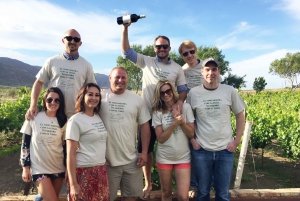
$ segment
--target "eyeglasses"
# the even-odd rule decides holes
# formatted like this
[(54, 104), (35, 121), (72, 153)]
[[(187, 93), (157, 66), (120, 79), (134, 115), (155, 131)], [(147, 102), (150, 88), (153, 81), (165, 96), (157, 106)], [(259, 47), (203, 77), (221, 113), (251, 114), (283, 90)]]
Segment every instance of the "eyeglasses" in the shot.
[(164, 91), (160, 91), (160, 96), (164, 96), (165, 94), (170, 95), (172, 93), (172, 89), (170, 88)]
[(74, 42), (78, 43), (79, 41), (80, 43), (81, 38), (69, 36), (65, 36), (64, 38), (68, 41), (71, 42), (74, 38)]
[(53, 99), (55, 103), (60, 104), (60, 99), (56, 98), (56, 99), (51, 98), (47, 98), (46, 101), (48, 103), (52, 103)]
[(192, 56), (193, 53), (194, 55), (196, 51), (194, 50), (190, 50), (190, 51), (182, 53), (182, 54), (184, 57), (188, 56), (189, 52)]
[(155, 49), (156, 47), (159, 51), (161, 48), (165, 49), (169, 48), (169, 45), (165, 44), (166, 45), (155, 45)]

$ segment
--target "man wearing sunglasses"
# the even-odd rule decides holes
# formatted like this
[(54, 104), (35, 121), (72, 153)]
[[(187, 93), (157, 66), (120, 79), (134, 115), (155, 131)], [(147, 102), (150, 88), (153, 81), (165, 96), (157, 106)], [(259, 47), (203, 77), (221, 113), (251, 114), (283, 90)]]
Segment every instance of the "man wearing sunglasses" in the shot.
[[(156, 57), (151, 57), (137, 53), (130, 46), (128, 36), (128, 27), (130, 26), (131, 22), (127, 24), (123, 25), (121, 40), (121, 46), (123, 57), (128, 59), (132, 62), (138, 67), (142, 69), (143, 73), (142, 84), (142, 97), (145, 101), (151, 114), (151, 110), (154, 90), (157, 83), (160, 79), (164, 78), (170, 80), (174, 86), (177, 86), (177, 90), (179, 95), (179, 99), (173, 107), (178, 108), (181, 113), (182, 109), (182, 105), (185, 100), (187, 95), (187, 91), (186, 82), (182, 68), (176, 63), (169, 58), (169, 53), (171, 49), (170, 44), (170, 40), (165, 36), (158, 36), (154, 41), (154, 52), (156, 53)], [(147, 163), (145, 167), (143, 167), (145, 180), (144, 195), (140, 198), (145, 198), (145, 199), (149, 197), (149, 193), (152, 189), (151, 182), (151, 174), (152, 162), (153, 158), (152, 153), (154, 148), (154, 144), (156, 140), (156, 136), (150, 119), (149, 123), (151, 127), (151, 135), (149, 147), (148, 152), (148, 158)], [(141, 154), (142, 149), (141, 144), (139, 139), (138, 149)]]
[(62, 53), (47, 59), (45, 63), (41, 69), (36, 76), (36, 80), (32, 87), (30, 108), (28, 110), (26, 114), (26, 119), (34, 118), (38, 112), (37, 106), (38, 98), (43, 88), (44, 83), (48, 83), (48, 87), (56, 87), (60, 88), (64, 95), (66, 104), (66, 108), (65, 108), (68, 118), (75, 113), (75, 99), (78, 92), (81, 87), (85, 84), (91, 82), (96, 83), (96, 82), (91, 64), (78, 54), (78, 50), (82, 43), (80, 35), (75, 29), (71, 29), (66, 31), (62, 40), (66, 50)]
[[(91, 82), (96, 83), (96, 82), (91, 64), (78, 54), (78, 50), (82, 43), (80, 34), (74, 29), (69, 29), (71, 30), (66, 31), (62, 40), (66, 50), (62, 53), (47, 59), (45, 63), (41, 69), (36, 76), (36, 80), (33, 85), (31, 95), (31, 99), (30, 108), (26, 111), (25, 117), (27, 120), (34, 119), (38, 112), (37, 105), (39, 96), (43, 88), (44, 83), (48, 83), (48, 88), (53, 87), (57, 87), (61, 90), (64, 95), (66, 105), (65, 111), (68, 118), (72, 116), (75, 112), (75, 99), (77, 94), (81, 87), (87, 83)], [(39, 201), (43, 199), (40, 194), (36, 196), (35, 201)]]

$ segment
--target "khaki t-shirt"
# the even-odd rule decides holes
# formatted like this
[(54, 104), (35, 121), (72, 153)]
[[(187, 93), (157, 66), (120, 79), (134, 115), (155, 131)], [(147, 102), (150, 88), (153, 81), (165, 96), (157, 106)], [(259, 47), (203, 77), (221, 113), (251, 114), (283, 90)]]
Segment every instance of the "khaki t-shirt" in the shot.
[(101, 104), (100, 115), (106, 127), (108, 133), (107, 146), (106, 154), (107, 164), (111, 166), (116, 166), (125, 165), (130, 163), (137, 159), (138, 155), (136, 147), (137, 123), (140, 125), (145, 123), (150, 120), (150, 115), (146, 105), (143, 99), (138, 95), (126, 90), (124, 93), (119, 95), (112, 93), (110, 89), (106, 89), (101, 92), (102, 100), (101, 98)]
[(233, 141), (231, 122), (231, 111), (235, 114), (242, 112), (246, 106), (244, 102), (235, 89), (231, 86), (223, 84), (220, 84), (218, 88), (214, 90), (210, 90), (204, 89), (203, 85), (198, 86), (191, 89), (188, 95), (187, 101), (191, 106), (194, 111), (196, 122), (196, 127), (195, 132), (197, 137), (196, 139), (200, 146), (206, 150), (211, 151), (219, 151), (225, 149), (229, 143)]
[[(159, 163), (166, 164), (172, 164), (189, 163), (191, 159), (190, 155), (189, 140), (188, 136), (183, 132), (179, 125), (173, 132), (169, 139), (163, 143), (157, 143), (156, 161)], [(155, 111), (157, 112), (153, 112), (152, 119), (152, 125), (154, 128), (161, 125), (164, 131), (171, 125), (174, 119), (171, 112), (165, 113), (159, 111)], [(186, 123), (193, 123), (195, 119), (190, 105), (184, 102), (183, 107), (183, 113)]]
[(31, 136), (30, 150), (31, 170), (33, 175), (38, 174), (51, 174), (65, 172), (65, 167), (63, 164), (64, 155), (63, 154), (63, 148), (62, 144), (64, 139), (65, 127), (61, 128), (58, 123), (56, 117), (48, 117), (44, 111), (38, 113), (34, 120), (25, 121), (20, 131), (20, 132)]
[(188, 64), (184, 64), (182, 67), (186, 79), (188, 91), (194, 87), (199, 86), (199, 85), (204, 83), (204, 79), (202, 74), (201, 71), (202, 66), (202, 62), (201, 60), (198, 64), (192, 67), (189, 67)]
[(141, 68), (143, 72), (142, 85), (142, 97), (145, 101), (149, 111), (151, 114), (152, 103), (154, 90), (157, 83), (160, 79), (164, 78), (170, 80), (174, 86), (178, 86), (185, 85), (186, 83), (185, 77), (182, 69), (178, 64), (171, 60), (171, 64), (167, 64), (160, 62), (156, 61), (156, 59), (152, 57), (146, 56), (138, 53), (137, 56), (137, 61), (136, 65)]
[(64, 58), (63, 54), (59, 54), (46, 60), (45, 64), (43, 66), (36, 76), (36, 78), (44, 83), (48, 83), (48, 88), (53, 87), (57, 87), (63, 92), (65, 100), (66, 106), (66, 114), (69, 119), (75, 112), (75, 99), (77, 94), (80, 89), (84, 84), (92, 82), (92, 83), (96, 83), (95, 77), (93, 71), (93, 69), (90, 63), (86, 61), (83, 57), (79, 56), (78, 60), (68, 60)]
[(99, 115), (95, 113), (92, 118), (84, 113), (80, 112), (71, 117), (68, 121), (66, 131), (66, 139), (70, 139), (78, 142), (79, 146), (76, 155), (76, 167), (92, 167), (105, 164), (106, 160), (105, 159), (106, 148), (107, 132), (105, 127)]

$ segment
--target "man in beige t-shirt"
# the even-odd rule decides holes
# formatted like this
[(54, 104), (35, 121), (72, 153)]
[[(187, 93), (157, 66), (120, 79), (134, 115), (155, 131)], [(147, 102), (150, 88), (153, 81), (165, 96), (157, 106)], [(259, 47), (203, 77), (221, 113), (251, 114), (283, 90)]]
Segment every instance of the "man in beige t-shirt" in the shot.
[[(142, 97), (145, 101), (150, 112), (151, 113), (152, 104), (154, 89), (158, 81), (163, 78), (171, 81), (174, 86), (177, 86), (177, 90), (179, 95), (179, 99), (176, 104), (174, 104), (173, 108), (178, 108), (179, 106), (179, 111), (182, 112), (182, 105), (185, 100), (187, 95), (187, 91), (186, 82), (182, 68), (175, 62), (169, 58), (169, 53), (171, 49), (170, 45), (170, 41), (168, 37), (164, 36), (159, 36), (155, 38), (154, 43), (154, 50), (156, 54), (156, 57), (151, 57), (137, 53), (130, 46), (128, 36), (128, 28), (130, 25), (129, 23), (123, 26), (121, 41), (121, 46), (123, 57), (128, 59), (134, 63), (137, 67), (141, 68), (143, 72), (142, 83)], [(142, 198), (149, 198), (149, 193), (152, 189), (151, 180), (151, 173), (153, 156), (152, 153), (156, 139), (155, 130), (151, 127), (151, 135), (149, 147), (148, 152), (148, 161), (144, 169), (145, 184), (144, 191)], [(142, 148), (139, 143), (138, 151), (141, 152)], [(151, 126), (151, 120), (149, 122)]]
[[(101, 92), (101, 104), (100, 115), (106, 128), (108, 136), (107, 141), (106, 158), (109, 183), (110, 199), (112, 201), (117, 197), (117, 192), (120, 186), (122, 196), (124, 201), (133, 201), (142, 194), (143, 178), (142, 167), (147, 163), (147, 153), (150, 136), (150, 127), (148, 122), (150, 118), (150, 114), (144, 101), (140, 96), (127, 90), (128, 76), (126, 70), (122, 67), (116, 67), (111, 72), (109, 77), (110, 83), (110, 89), (106, 89)], [(136, 148), (136, 143), (137, 123), (140, 126), (143, 149), (141, 153), (139, 154)]]

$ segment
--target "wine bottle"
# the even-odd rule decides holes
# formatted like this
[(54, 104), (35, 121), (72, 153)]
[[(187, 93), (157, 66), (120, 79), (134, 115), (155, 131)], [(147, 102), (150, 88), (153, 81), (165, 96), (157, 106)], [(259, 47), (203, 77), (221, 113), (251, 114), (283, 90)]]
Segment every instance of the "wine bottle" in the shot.
[(132, 14), (123, 16), (117, 18), (117, 22), (119, 25), (123, 24), (127, 24), (130, 20), (133, 23), (138, 21), (138, 19), (143, 18), (147, 17), (145, 16), (147, 15), (141, 15)]

